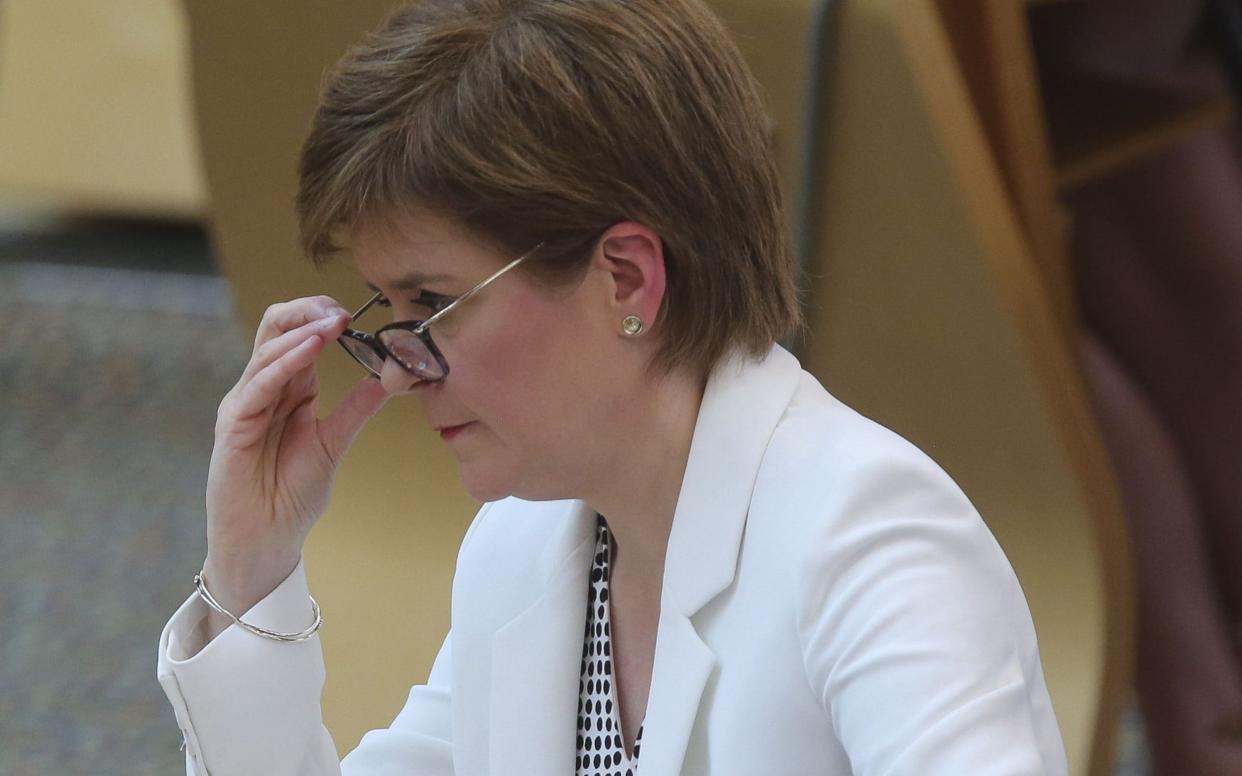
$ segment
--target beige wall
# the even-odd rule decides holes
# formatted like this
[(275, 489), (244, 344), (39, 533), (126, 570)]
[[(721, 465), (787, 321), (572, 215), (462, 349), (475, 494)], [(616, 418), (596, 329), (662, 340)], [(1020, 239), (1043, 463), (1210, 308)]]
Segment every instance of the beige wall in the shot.
[(137, 213), (180, 218), (201, 218), (206, 205), (206, 192), (198, 157), (189, 90), (185, 20), (181, 7), (173, 0), (5, 0), (0, 5), (0, 198), (12, 202), (116, 213)]

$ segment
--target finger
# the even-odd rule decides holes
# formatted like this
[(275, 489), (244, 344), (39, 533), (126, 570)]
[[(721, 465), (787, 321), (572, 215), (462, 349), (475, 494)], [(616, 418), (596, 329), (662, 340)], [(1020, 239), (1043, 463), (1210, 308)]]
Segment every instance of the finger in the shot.
[(288, 419), (302, 408), (309, 406), (313, 409), (319, 393), (319, 385), (314, 362), (295, 373), (284, 388), (280, 399), (273, 408), (270, 423), (271, 427), (283, 427)]
[(328, 417), (320, 423), (319, 433), (321, 442), (330, 459), (337, 465), (362, 427), (381, 407), (389, 395), (378, 380), (368, 376), (355, 384)]
[(265, 368), (313, 335), (319, 335), (326, 341), (335, 339), (341, 335), (350, 320), (348, 315), (313, 320), (293, 330), (284, 333), (259, 345), (254, 352), (239, 381), (244, 384)]
[(290, 301), (273, 304), (264, 312), (256, 333), (254, 347), (255, 351), (265, 342), (320, 318), (349, 314), (333, 298), (324, 295), (294, 299)]
[(324, 341), (319, 335), (311, 335), (254, 376), (239, 393), (235, 411), (238, 418), (243, 420), (255, 417), (271, 409), (281, 398), (285, 388), (298, 372), (312, 364), (321, 351)]

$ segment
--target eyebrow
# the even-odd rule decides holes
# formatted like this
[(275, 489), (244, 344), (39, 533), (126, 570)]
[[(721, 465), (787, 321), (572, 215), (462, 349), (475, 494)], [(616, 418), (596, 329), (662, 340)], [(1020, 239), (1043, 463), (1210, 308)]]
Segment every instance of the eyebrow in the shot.
[[(452, 280), (449, 276), (442, 274), (411, 273), (394, 280), (391, 285), (396, 290), (404, 291), (423, 286), (427, 284), (447, 281)], [(366, 285), (372, 292), (379, 293), (380, 289), (368, 281)]]

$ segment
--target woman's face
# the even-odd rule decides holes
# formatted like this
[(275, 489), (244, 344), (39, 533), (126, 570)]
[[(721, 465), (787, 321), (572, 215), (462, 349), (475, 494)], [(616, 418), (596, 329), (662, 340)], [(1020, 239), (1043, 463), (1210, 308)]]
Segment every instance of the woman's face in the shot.
[[(580, 284), (554, 290), (529, 278), (520, 266), (503, 275), (427, 329), (449, 366), (449, 375), (440, 383), (420, 383), (389, 359), (380, 378), (389, 393), (412, 393), (420, 402), (423, 415), (456, 456), (463, 485), (472, 497), (487, 502), (511, 495), (533, 500), (572, 497), (599, 464), (608, 425), (625, 422), (626, 398), (641, 387), (646, 350), (622, 339), (609, 294), (613, 292), (607, 273), (592, 266)], [(500, 255), (452, 221), (416, 211), (392, 221), (364, 223), (352, 233), (351, 249), (361, 274), (391, 302), (391, 321), (428, 318), (431, 311), (417, 301), (422, 294), (458, 297), (517, 256)], [(378, 316), (359, 325), (371, 331), (389, 322)], [(418, 275), (422, 282), (401, 283)]]

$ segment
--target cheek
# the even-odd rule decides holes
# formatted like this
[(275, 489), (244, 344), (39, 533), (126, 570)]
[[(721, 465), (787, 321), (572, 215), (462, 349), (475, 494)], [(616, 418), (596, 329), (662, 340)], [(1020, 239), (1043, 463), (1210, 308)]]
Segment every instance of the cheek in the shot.
[(464, 485), (475, 499), (491, 500), (508, 495), (537, 499), (563, 497), (588, 461), (583, 444), (599, 433), (601, 413), (608, 414), (609, 396), (618, 382), (608, 366), (614, 359), (608, 354), (607, 332), (569, 305), (532, 301), (509, 312), (512, 317), (478, 322), (477, 328), (462, 327), (461, 336), (442, 347), (452, 367), (443, 398), (477, 419), (486, 427), (473, 443), (458, 445), (459, 471)]
[(517, 443), (530, 442), (543, 426), (556, 419), (548, 416), (565, 392), (569, 368), (577, 359), (573, 351), (577, 346), (565, 333), (575, 331), (575, 321), (561, 309), (546, 303), (533, 302), (515, 307), (510, 314), (474, 328), (452, 343), (451, 369), (450, 386), (460, 400), (479, 415), (501, 439)]

